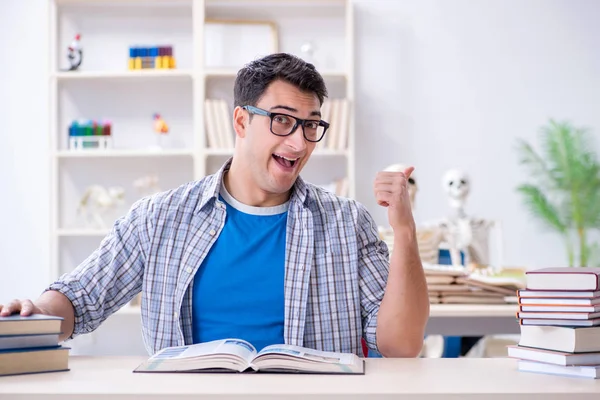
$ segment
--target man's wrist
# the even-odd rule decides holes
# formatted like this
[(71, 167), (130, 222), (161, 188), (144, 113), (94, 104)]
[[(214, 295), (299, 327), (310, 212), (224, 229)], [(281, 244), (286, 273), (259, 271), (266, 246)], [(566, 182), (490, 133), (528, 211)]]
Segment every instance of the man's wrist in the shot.
[(407, 224), (395, 227), (392, 227), (394, 235), (394, 244), (404, 244), (416, 241), (416, 226), (412, 223)]

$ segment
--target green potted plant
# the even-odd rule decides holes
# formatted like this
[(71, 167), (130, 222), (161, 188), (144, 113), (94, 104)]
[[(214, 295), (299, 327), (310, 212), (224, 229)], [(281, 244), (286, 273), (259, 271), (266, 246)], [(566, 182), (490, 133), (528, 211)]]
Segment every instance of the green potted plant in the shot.
[(529, 172), (530, 181), (520, 185), (517, 189), (529, 211), (547, 227), (559, 233), (564, 239), (567, 251), (569, 266), (583, 266), (598, 265), (598, 243), (592, 241), (589, 234), (600, 228), (600, 165), (595, 150), (595, 144), (586, 129), (576, 127), (567, 122), (558, 122), (551, 120), (540, 131), (541, 153), (534, 150), (533, 146), (524, 140), (519, 139), (517, 145), (519, 164)]

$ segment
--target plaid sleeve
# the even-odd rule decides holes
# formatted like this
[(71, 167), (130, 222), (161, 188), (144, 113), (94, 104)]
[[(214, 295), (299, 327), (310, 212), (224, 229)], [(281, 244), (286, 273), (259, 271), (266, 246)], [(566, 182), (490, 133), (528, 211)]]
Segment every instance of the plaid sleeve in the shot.
[(360, 289), (361, 306), (363, 325), (363, 335), (368, 347), (373, 350), (378, 351), (376, 339), (377, 318), (381, 302), (383, 298), (387, 281), (389, 269), (389, 252), (386, 244), (380, 239), (376, 224), (371, 216), (363, 205), (358, 204), (357, 233), (359, 262), (358, 266), (360, 281), (359, 285)]
[(107, 318), (141, 291), (145, 262), (145, 258), (139, 232), (145, 228), (148, 220), (147, 213), (148, 201), (143, 199), (134, 204), (126, 215), (116, 220), (111, 231), (102, 241), (97, 249), (73, 271), (65, 274), (49, 286), (46, 290), (55, 290), (65, 295), (72, 302), (75, 312), (74, 337), (80, 334), (92, 332)]

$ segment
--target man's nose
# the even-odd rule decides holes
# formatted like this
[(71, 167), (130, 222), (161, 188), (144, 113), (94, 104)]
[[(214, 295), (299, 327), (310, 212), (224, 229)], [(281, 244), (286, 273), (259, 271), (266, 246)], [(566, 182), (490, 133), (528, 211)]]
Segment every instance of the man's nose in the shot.
[(306, 140), (304, 136), (303, 127), (299, 124), (296, 129), (288, 136), (286, 142), (293, 148), (297, 151), (301, 151), (305, 149), (307, 145)]

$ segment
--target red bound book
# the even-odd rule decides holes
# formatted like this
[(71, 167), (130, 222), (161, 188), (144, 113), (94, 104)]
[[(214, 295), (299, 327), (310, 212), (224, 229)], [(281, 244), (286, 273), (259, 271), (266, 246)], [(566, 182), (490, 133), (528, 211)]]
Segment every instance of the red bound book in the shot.
[(567, 268), (546, 268), (528, 271), (526, 273), (526, 284), (528, 290), (551, 291), (593, 291), (600, 290), (600, 268), (592, 267), (569, 267)]

